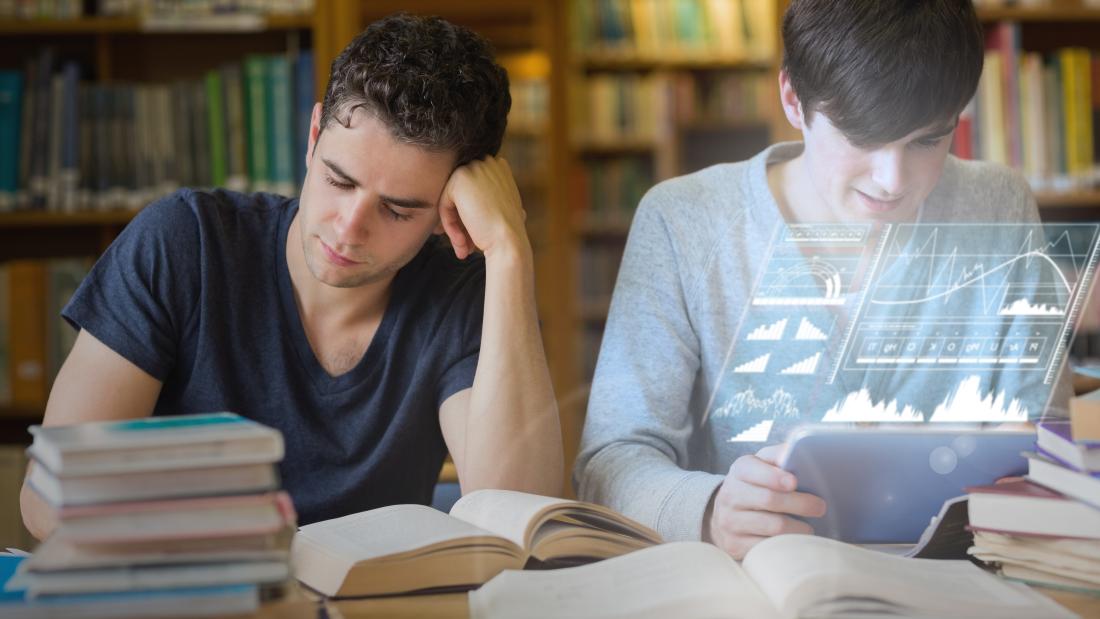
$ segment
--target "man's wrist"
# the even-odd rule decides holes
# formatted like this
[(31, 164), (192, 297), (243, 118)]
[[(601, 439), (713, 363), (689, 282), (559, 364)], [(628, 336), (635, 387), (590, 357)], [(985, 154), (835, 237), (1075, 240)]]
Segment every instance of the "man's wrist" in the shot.
[(533, 252), (529, 241), (525, 233), (520, 233), (507, 236), (485, 250), (484, 254), (487, 265), (499, 266), (507, 268), (533, 268)]

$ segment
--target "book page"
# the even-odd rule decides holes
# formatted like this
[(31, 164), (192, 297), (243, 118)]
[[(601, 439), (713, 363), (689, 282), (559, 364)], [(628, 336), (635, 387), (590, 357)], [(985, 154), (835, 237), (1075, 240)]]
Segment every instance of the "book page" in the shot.
[(764, 540), (747, 554), (742, 565), (769, 599), (786, 615), (796, 616), (825, 602), (842, 598), (876, 599), (946, 617), (955, 617), (988, 614), (1004, 619), (1011, 617), (1025, 618), (1074, 616), (1057, 612), (1060, 608), (1039, 594), (1004, 582), (966, 561), (914, 559), (883, 554), (826, 538), (803, 535), (784, 535)]
[(298, 535), (305, 537), (339, 556), (358, 561), (412, 551), (435, 544), (473, 537), (498, 537), (489, 532), (426, 506), (420, 505), (394, 505), (304, 526), (299, 529)]
[(692, 617), (729, 617), (733, 619), (770, 619), (779, 617), (744, 571), (725, 553), (712, 545), (699, 542), (680, 542), (663, 544), (585, 566), (543, 571), (504, 571), (469, 596), (471, 619), (486, 619), (511, 617), (572, 619), (579, 616), (594, 619)]
[(450, 511), (451, 516), (490, 531), (511, 541), (522, 548), (527, 546), (527, 528), (539, 513), (554, 506), (569, 505), (572, 501), (562, 499), (505, 490), (479, 490), (464, 496), (456, 502)]

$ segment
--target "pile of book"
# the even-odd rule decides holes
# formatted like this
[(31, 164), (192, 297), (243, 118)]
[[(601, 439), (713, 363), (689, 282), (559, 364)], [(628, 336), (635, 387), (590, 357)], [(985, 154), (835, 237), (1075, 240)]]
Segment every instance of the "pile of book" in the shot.
[(283, 441), (280, 432), (227, 412), (51, 427), (33, 427), (34, 441), (28, 453), (34, 460), (28, 483), (49, 505), (58, 527), (27, 559), (21, 562), (6, 589), (24, 589), (23, 611), (65, 614), (67, 608), (80, 607), (81, 616), (165, 616), (240, 613), (256, 609), (265, 594), (277, 592), (289, 579), (288, 551), (296, 519), (288, 494), (280, 491), (276, 463), (283, 458)]
[(969, 489), (969, 522), (974, 534), (974, 545), (969, 551), (971, 555), (996, 566), (1005, 577), (1043, 586), (1100, 595), (1100, 441), (1074, 440), (1069, 420), (1039, 421), (1035, 452), (1026, 454), (1029, 462), (1027, 479)]

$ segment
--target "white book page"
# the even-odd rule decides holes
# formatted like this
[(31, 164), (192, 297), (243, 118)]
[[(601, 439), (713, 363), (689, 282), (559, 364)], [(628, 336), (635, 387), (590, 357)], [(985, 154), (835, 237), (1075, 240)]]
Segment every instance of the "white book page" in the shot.
[(542, 571), (524, 571), (506, 570), (469, 596), (471, 619), (522, 617), (530, 619), (572, 618), (607, 619), (689, 617), (719, 617), (735, 619), (777, 619), (778, 615), (746, 573), (725, 553), (712, 545), (699, 542), (679, 542), (663, 544), (585, 566)]
[(298, 534), (329, 550), (335, 555), (358, 561), (411, 551), (433, 544), (475, 536), (496, 536), (489, 532), (423, 505), (396, 505), (358, 513), (335, 519), (315, 523), (301, 527)]
[(949, 561), (904, 558), (880, 553), (824, 538), (804, 535), (785, 535), (767, 539), (751, 549), (742, 566), (785, 615), (795, 616), (823, 601), (844, 597), (873, 597), (945, 617), (973, 616), (977, 614), (988, 614), (1002, 618), (1037, 619), (1041, 617), (1073, 617), (1061, 608), (1035, 592), (1005, 582), (966, 561)]
[(522, 548), (528, 547), (526, 537), (528, 526), (538, 513), (551, 507), (570, 504), (572, 501), (506, 490), (479, 490), (463, 496), (450, 510), (450, 515), (482, 528), (489, 530), (513, 542)]

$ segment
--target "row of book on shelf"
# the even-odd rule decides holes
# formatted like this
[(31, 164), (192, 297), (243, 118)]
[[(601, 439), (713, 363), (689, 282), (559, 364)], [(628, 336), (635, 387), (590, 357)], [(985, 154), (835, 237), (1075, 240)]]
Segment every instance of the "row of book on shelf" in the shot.
[(754, 71), (720, 70), (695, 72), (611, 73), (594, 73), (581, 80), (575, 101), (574, 140), (579, 143), (612, 143), (623, 140), (653, 141), (667, 138), (669, 132), (677, 127), (699, 125), (722, 126), (767, 122), (773, 104), (773, 90), (770, 85), (771, 76)]
[(995, 577), (970, 562), (906, 558), (809, 535), (780, 535), (758, 543), (739, 563), (714, 545), (698, 542), (664, 542), (658, 533), (608, 508), (590, 503), (504, 490), (482, 490), (466, 494), (446, 514), (424, 505), (392, 505), (296, 527), (292, 501), (279, 488), (276, 465), (284, 455), (281, 433), (227, 412), (32, 428), (30, 488), (43, 499), (57, 526), (29, 557), (0, 556), (0, 610), (6, 618), (78, 616), (87, 617), (222, 615), (255, 611), (260, 601), (284, 594), (292, 577), (322, 596), (339, 598), (466, 590), (472, 618), (530, 616), (533, 608), (543, 617), (726, 616), (760, 619), (878, 613), (893, 616), (1067, 618), (1075, 615), (1025, 586)]
[(0, 0), (0, 19), (73, 19), (96, 16), (110, 17), (115, 16), (139, 16), (161, 18), (198, 18), (216, 16), (310, 13), (313, 9), (314, 0)]
[(776, 2), (769, 0), (573, 0), (574, 46), (580, 54), (616, 54), (650, 58), (717, 58), (732, 60), (767, 62), (776, 54)]
[(1100, 185), (1100, 53), (1084, 48), (1063, 48), (1048, 54), (1021, 50), (1019, 23), (1001, 22), (992, 26), (987, 34), (983, 74), (975, 98), (962, 115), (956, 135), (955, 150), (960, 157), (988, 160), (1014, 167), (1022, 172), (1036, 191), (1068, 191)]
[(14, 407), (20, 410), (42, 410), (52, 383), (75, 341), (77, 331), (65, 322), (60, 313), (90, 269), (93, 261), (89, 258), (60, 258), (48, 260), (20, 260), (0, 264), (0, 407)]
[(0, 211), (27, 208), (65, 211), (137, 208), (179, 186), (213, 186), (294, 194), (305, 174), (304, 156), (309, 119), (315, 99), (313, 53), (258, 55), (208, 71), (201, 79), (161, 83), (107, 83), (82, 81), (81, 66), (67, 61), (57, 71), (53, 50), (47, 49), (29, 61), (26, 71), (0, 71)]

